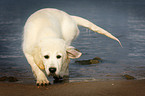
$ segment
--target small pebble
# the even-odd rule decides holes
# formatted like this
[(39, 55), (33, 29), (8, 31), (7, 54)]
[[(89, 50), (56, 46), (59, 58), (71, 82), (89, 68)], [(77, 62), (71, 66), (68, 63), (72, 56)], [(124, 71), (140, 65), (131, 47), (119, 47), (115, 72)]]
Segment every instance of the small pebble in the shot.
[(8, 77), (6, 76), (2, 76), (4, 77), (0, 77), (0, 81), (6, 81)]
[(136, 78), (130, 75), (126, 74), (122, 76), (124, 77), (124, 78), (128, 80), (132, 80), (136, 79)]
[(0, 77), (0, 81), (4, 81), (15, 82), (19, 80), (15, 77), (9, 76), (11, 77), (4, 76), (2, 77)]
[(8, 77), (8, 81), (11, 82), (15, 82), (19, 80), (15, 77)]

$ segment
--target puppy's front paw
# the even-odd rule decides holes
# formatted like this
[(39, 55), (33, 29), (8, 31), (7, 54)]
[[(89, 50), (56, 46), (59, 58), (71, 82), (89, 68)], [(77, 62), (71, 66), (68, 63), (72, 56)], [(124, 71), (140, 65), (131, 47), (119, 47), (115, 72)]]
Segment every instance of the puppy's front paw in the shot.
[(44, 79), (40, 78), (42, 79), (37, 79), (37, 83), (36, 81), (37, 86), (45, 86), (50, 85), (50, 82), (46, 79), (48, 78), (42, 78)]

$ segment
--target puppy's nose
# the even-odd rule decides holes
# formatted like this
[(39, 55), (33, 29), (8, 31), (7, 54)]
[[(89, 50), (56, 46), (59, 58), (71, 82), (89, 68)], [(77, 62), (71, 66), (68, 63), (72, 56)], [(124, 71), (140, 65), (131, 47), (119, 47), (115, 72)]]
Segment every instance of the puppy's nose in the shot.
[(56, 68), (54, 67), (50, 67), (49, 70), (51, 73), (55, 73), (56, 72)]

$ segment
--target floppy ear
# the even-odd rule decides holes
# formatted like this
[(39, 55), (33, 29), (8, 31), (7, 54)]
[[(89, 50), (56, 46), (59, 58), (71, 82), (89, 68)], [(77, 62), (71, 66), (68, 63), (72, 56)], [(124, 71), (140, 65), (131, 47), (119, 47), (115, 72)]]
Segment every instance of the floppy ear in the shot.
[(67, 49), (68, 58), (75, 59), (75, 58), (79, 58), (82, 54), (79, 50), (71, 46), (70, 45)]
[(45, 68), (43, 64), (42, 57), (40, 53), (41, 50), (37, 47), (35, 47), (33, 51), (33, 56), (35, 64), (41, 69), (44, 70)]

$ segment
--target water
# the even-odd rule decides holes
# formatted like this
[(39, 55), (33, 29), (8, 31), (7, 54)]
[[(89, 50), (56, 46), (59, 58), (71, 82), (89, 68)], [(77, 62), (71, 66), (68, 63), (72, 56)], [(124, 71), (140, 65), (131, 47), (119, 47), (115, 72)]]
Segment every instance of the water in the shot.
[(89, 31), (82, 27), (79, 27), (81, 32), (78, 38), (74, 41), (72, 45), (78, 49), (84, 54), (78, 60), (86, 60), (91, 59), (97, 56), (103, 59), (103, 62), (98, 64), (84, 65), (79, 64), (72, 60), (70, 64), (70, 82), (82, 81), (103, 80), (119, 80), (123, 79), (122, 74), (128, 74), (138, 79), (145, 79), (145, 1), (143, 0), (99, 0), (39, 0), (1, 0), (0, 3), (0, 76), (14, 76), (18, 78), (20, 82), (24, 83), (31, 82), (35, 82), (32, 74), (31, 69), (24, 56), (22, 52), (21, 44), (22, 40), (22, 33), (24, 24), (27, 18), (34, 12), (39, 9), (50, 7), (60, 9), (65, 11), (70, 14), (80, 16), (85, 18), (91, 21), (110, 32), (118, 38), (119, 38), (122, 43), (123, 47), (122, 49), (119, 44), (115, 41), (108, 38), (102, 35)]

